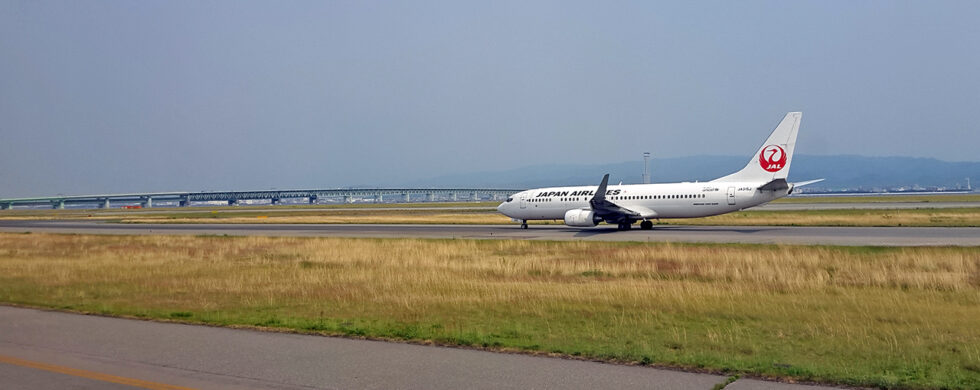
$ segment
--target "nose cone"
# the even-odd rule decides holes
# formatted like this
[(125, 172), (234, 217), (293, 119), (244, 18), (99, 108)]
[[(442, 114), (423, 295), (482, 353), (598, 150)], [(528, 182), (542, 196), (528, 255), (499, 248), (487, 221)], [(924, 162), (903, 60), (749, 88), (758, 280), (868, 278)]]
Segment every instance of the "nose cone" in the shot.
[(508, 203), (506, 202), (504, 202), (497, 206), (497, 211), (505, 215), (507, 215), (509, 216), (506, 211), (507, 207), (506, 207)]
[(514, 200), (506, 201), (497, 206), (497, 211), (506, 216), (511, 218), (515, 218), (515, 214), (516, 208), (515, 203), (517, 203), (516, 199)]

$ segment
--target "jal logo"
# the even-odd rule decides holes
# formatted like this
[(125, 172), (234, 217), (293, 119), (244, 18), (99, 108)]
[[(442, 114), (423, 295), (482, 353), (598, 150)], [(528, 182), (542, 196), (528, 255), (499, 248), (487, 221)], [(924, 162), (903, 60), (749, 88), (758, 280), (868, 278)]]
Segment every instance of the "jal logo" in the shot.
[(776, 172), (780, 170), (785, 166), (787, 158), (784, 149), (777, 145), (769, 145), (764, 148), (760, 154), (759, 159), (760, 164), (763, 169), (769, 172)]

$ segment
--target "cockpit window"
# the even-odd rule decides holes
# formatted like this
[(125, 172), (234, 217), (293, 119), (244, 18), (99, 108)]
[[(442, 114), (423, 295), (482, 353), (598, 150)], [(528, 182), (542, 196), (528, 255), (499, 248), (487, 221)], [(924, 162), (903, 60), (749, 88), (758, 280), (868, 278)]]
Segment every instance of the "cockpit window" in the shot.
[(505, 201), (506, 202), (510, 202), (514, 199), (512, 197), (508, 197)]

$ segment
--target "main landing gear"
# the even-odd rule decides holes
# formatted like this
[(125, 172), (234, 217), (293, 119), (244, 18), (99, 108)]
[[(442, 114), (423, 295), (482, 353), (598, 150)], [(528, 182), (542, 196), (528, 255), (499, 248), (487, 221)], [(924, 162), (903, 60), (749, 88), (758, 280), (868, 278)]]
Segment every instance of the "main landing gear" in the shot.
[[(643, 220), (640, 224), (640, 230), (652, 230), (653, 226), (653, 222), (648, 220)], [(618, 230), (630, 230), (632, 225), (632, 221), (628, 221), (626, 222), (622, 222), (618, 224)]]
[(521, 229), (528, 229), (528, 227), (527, 220), (522, 220), (521, 227)]

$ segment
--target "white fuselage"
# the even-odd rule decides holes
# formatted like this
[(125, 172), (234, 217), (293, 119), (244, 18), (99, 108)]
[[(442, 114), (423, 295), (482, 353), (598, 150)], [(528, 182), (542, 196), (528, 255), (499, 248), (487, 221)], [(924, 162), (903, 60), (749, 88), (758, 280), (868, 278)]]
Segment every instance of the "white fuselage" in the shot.
[[(606, 199), (622, 207), (639, 210), (647, 210), (651, 212), (645, 219), (676, 218), (695, 218), (722, 214), (755, 206), (786, 196), (790, 190), (764, 191), (757, 189), (765, 183), (733, 182), (688, 182), (680, 183), (621, 185), (609, 186), (606, 193)], [(589, 201), (597, 190), (597, 186), (575, 186), (532, 189), (515, 194), (497, 208), (499, 212), (516, 220), (554, 220), (563, 219), (568, 210), (589, 208)]]
[[(618, 224), (620, 230), (629, 230), (632, 223), (642, 220), (641, 229), (651, 230), (653, 223), (649, 220), (665, 218), (692, 218), (718, 215), (759, 205), (789, 195), (795, 186), (810, 184), (817, 181), (789, 183), (787, 179), (800, 123), (802, 112), (788, 112), (742, 169), (726, 176), (706, 182), (626, 185), (608, 186), (609, 174), (605, 174), (598, 186), (559, 187), (532, 189), (514, 194), (497, 208), (501, 213), (522, 222), (521, 228), (528, 228), (527, 220), (564, 220), (566, 225), (577, 227), (592, 227), (603, 221)], [(604, 193), (595, 194), (602, 188)]]

